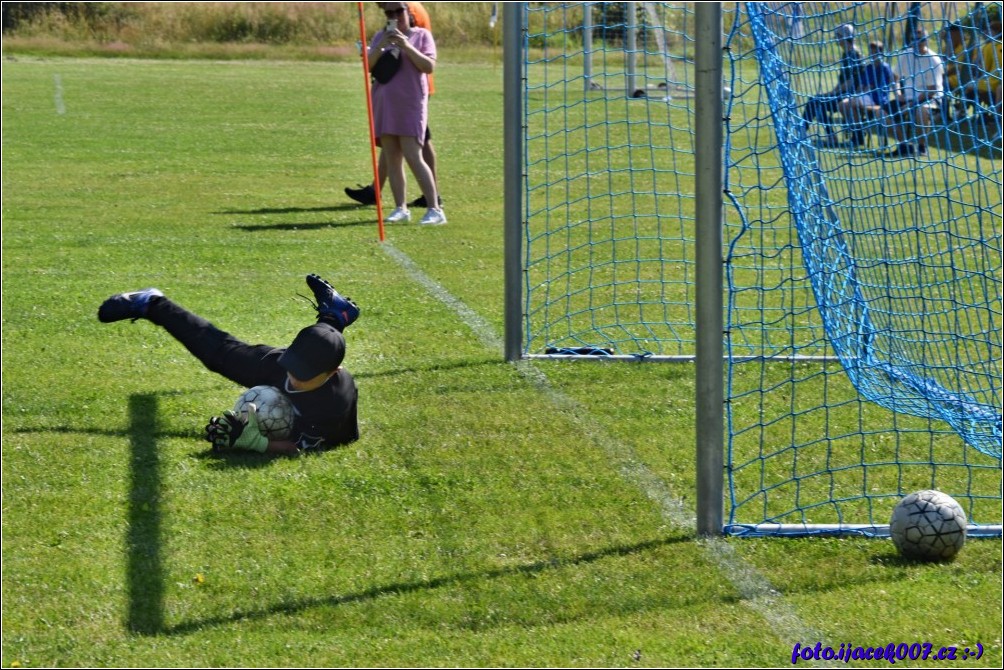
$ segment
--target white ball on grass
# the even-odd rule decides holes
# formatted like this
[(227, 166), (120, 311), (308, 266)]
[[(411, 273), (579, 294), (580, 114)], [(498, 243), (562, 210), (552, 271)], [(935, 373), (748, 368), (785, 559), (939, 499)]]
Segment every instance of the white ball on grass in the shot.
[(957, 501), (947, 494), (934, 490), (924, 490), (907, 495), (895, 507), (890, 522), (890, 532), (893, 543), (904, 558), (936, 561), (952, 559), (962, 548), (966, 540), (967, 519), (964, 511)]

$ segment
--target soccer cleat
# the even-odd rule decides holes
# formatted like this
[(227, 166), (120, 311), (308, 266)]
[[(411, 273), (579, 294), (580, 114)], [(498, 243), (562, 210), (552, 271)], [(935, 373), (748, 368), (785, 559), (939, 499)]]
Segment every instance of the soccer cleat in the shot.
[[(408, 204), (409, 207), (420, 208), (428, 208), (427, 202), (424, 195), (423, 195)], [(443, 201), (442, 197), (437, 195), (438, 207), (442, 209)]]
[(319, 320), (327, 320), (340, 331), (352, 324), (358, 317), (360, 313), (358, 306), (349, 298), (341, 296), (329, 283), (316, 274), (311, 274), (306, 277), (307, 284), (314, 294)]
[(388, 223), (409, 222), (411, 218), (410, 211), (405, 207), (396, 207), (393, 211), (385, 220)]
[(447, 219), (444, 213), (441, 209), (434, 208), (430, 208), (422, 218), (419, 223), (422, 225), (442, 225), (447, 223)]
[(347, 196), (363, 205), (373, 205), (376, 203), (375, 188), (371, 185), (367, 185), (365, 186), (359, 186), (354, 189), (347, 186), (344, 190)]
[(135, 321), (146, 316), (150, 301), (156, 297), (163, 297), (163, 293), (154, 287), (142, 290), (117, 294), (112, 296), (103, 302), (98, 311), (99, 321), (107, 323), (128, 319)]

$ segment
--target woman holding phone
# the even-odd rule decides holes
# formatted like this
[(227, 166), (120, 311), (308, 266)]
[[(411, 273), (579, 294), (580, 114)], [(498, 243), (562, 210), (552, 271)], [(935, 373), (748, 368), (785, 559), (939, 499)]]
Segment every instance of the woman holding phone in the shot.
[[(406, 192), (405, 161), (415, 175), (426, 202), (438, 204), (438, 195), (432, 171), (422, 157), (422, 145), (425, 140), (428, 115), (428, 75), (433, 72), (437, 56), (435, 43), (431, 31), (411, 26), (407, 3), (401, 2), (380, 3), (387, 19), (387, 26), (375, 35), (369, 47), (368, 58), (371, 73), (382, 71), (381, 58), (399, 58), (391, 76), (380, 75), (385, 80), (373, 86), (373, 108), (375, 132), (388, 161), (388, 176), (395, 202), (395, 210), (385, 219), (390, 223), (410, 221)], [(441, 225), (447, 222), (441, 207), (429, 207), (419, 223), (423, 225)]]

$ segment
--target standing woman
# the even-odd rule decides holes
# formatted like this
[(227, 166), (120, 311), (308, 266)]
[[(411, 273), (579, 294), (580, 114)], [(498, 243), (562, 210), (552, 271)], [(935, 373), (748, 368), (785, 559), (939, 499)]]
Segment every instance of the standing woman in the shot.
[[(371, 73), (375, 74), (387, 64), (378, 62), (382, 59), (398, 58), (399, 62), (390, 77), (382, 76), (383, 82), (374, 85), (372, 94), (375, 131), (382, 149), (388, 160), (388, 176), (396, 207), (386, 220), (391, 223), (410, 221), (406, 195), (405, 160), (415, 175), (427, 203), (438, 203), (438, 195), (432, 171), (422, 157), (422, 145), (425, 140), (428, 114), (428, 75), (434, 71), (437, 54), (434, 39), (428, 30), (412, 26), (406, 2), (386, 2), (381, 4), (388, 22), (386, 28), (375, 35), (369, 47), (368, 57)], [(419, 222), (424, 225), (440, 225), (448, 222), (440, 207), (430, 207)]]

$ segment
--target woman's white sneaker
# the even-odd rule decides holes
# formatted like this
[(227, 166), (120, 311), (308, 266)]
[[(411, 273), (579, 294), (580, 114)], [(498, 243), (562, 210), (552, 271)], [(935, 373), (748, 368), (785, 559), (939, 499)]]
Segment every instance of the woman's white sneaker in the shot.
[(420, 221), (420, 225), (442, 225), (447, 223), (447, 219), (443, 211), (437, 208), (429, 208)]
[(398, 207), (384, 220), (389, 223), (409, 222), (411, 218), (410, 211), (405, 207)]

